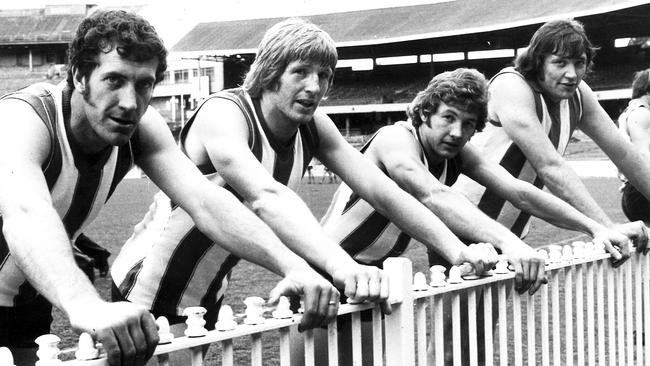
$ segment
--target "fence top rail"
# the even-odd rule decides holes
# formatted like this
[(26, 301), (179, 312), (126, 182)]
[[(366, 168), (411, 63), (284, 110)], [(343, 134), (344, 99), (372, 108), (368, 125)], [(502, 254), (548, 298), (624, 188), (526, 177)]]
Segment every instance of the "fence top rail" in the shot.
[[(435, 287), (428, 285), (426, 289), (416, 290), (413, 295), (415, 299), (424, 298), (454, 292), (461, 290), (477, 287), (481, 287), (490, 284), (514, 279), (515, 273), (511, 271), (501, 274), (494, 273), (491, 275), (478, 278), (479, 279), (465, 280), (460, 283), (447, 283), (443, 286)], [(609, 259), (612, 256), (608, 253), (603, 254), (591, 254), (583, 258), (575, 258), (546, 264), (545, 269), (548, 272), (579, 265), (593, 263)]]
[[(237, 325), (237, 327), (231, 330), (216, 330), (208, 331), (206, 335), (198, 337), (180, 337), (174, 338), (173, 343), (161, 344), (155, 350), (154, 355), (163, 354), (222, 341), (269, 331), (277, 330), (290, 327), (300, 323), (303, 314), (294, 314), (291, 318), (283, 319), (265, 318), (263, 323), (252, 325), (242, 323)], [(363, 303), (361, 304), (342, 304), (339, 308), (338, 315), (358, 312), (364, 310), (371, 309), (377, 306), (373, 303)]]

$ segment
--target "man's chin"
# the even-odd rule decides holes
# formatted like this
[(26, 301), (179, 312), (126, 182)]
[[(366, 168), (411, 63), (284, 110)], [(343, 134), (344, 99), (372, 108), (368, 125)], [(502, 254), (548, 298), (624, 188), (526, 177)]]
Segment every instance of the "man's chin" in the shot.
[(133, 135), (133, 132), (132, 132), (128, 134), (119, 133), (121, 134), (114, 134), (107, 139), (107, 144), (113, 146), (121, 146), (127, 144), (130, 140)]
[(295, 116), (293, 119), (294, 122), (298, 124), (305, 124), (312, 120), (313, 118), (313, 114), (302, 114)]
[(443, 158), (446, 159), (450, 159), (454, 158), (460, 153), (460, 149), (455, 149), (451, 150), (446, 150), (442, 151), (439, 155)]

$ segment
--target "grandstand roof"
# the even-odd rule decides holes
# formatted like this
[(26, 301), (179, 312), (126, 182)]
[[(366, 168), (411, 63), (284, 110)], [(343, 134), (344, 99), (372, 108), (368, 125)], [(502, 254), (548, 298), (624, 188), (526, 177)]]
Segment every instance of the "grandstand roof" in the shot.
[[(47, 5), (43, 8), (25, 9), (0, 9), (0, 46), (44, 44), (68, 44), (73, 38), (77, 28), (86, 15), (100, 8), (96, 4), (87, 4), (75, 4)], [(101, 9), (108, 10), (114, 10), (118, 9), (141, 13), (145, 7), (144, 5), (124, 5), (122, 6), (102, 6)]]
[[(422, 5), (387, 8), (308, 16), (304, 17), (320, 26), (332, 36), (339, 48), (371, 46), (384, 45), (397, 42), (421, 41), (426, 39), (491, 32), (542, 23), (554, 19), (571, 17), (575, 18), (606, 14), (611, 17), (619, 14), (621, 19), (616, 20), (627, 28), (631, 28), (631, 22), (635, 23), (640, 32), (650, 33), (646, 29), (650, 15), (650, 2), (635, 0), (542, 0), (513, 2), (509, 0), (454, 0)], [(199, 23), (172, 48), (172, 52), (210, 52), (219, 54), (254, 53), (263, 33), (281, 18), (258, 19)], [(642, 12), (628, 10), (635, 7), (643, 8)], [(600, 26), (612, 26), (611, 22), (604, 22)]]
[(47, 8), (41, 9), (34, 9), (15, 11), (0, 11), (0, 46), (15, 45), (55, 43), (66, 44), (70, 42), (77, 27), (85, 15), (85, 13), (53, 13)]

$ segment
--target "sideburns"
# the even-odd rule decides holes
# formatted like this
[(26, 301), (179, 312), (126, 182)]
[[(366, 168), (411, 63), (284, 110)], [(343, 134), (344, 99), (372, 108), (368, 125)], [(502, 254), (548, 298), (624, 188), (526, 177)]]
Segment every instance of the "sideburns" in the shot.
[(94, 107), (95, 106), (96, 106), (94, 102), (92, 102), (90, 97), (91, 93), (91, 89), (90, 84), (88, 81), (88, 79), (86, 79), (85, 87), (84, 90), (80, 91), (81, 95), (82, 95), (85, 102), (89, 105)]

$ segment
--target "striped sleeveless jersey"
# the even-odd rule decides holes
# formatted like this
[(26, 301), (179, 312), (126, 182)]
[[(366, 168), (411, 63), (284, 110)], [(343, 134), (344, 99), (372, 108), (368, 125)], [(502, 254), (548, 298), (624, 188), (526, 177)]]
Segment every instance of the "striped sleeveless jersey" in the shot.
[[(197, 229), (188, 214), (181, 207), (174, 207), (162, 193), (158, 193), (149, 211), (141, 223), (136, 226), (133, 234), (122, 249), (111, 269), (113, 280), (124, 297), (130, 301), (146, 306), (157, 314), (181, 315), (185, 307), (199, 305), (212, 310), (219, 307), (226, 290), (232, 268), (240, 259), (214, 243)], [(220, 98), (235, 103), (246, 118), (249, 131), (249, 147), (258, 160), (276, 180), (292, 189), (297, 188), (318, 144), (318, 137), (314, 121), (300, 127), (291, 146), (282, 146), (272, 139), (261, 111), (258, 99), (253, 99), (243, 90), (239, 88), (220, 92), (207, 99)], [(223, 187), (242, 199), (220, 176), (213, 165), (209, 162), (198, 167), (213, 183)], [(188, 121), (181, 133), (181, 147), (183, 151), (186, 137), (202, 104)]]

